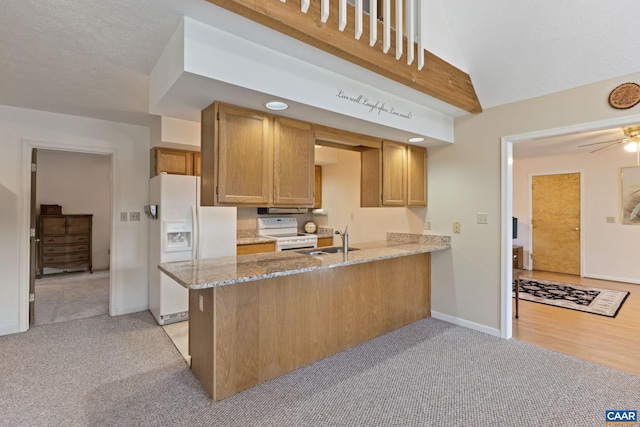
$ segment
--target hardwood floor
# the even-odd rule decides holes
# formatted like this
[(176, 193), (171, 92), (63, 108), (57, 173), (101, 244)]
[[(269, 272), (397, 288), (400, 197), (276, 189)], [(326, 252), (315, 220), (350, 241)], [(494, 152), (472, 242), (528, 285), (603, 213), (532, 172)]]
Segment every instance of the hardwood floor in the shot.
[(513, 338), (518, 340), (566, 354), (636, 375), (640, 375), (640, 285), (626, 283), (584, 278), (576, 276), (536, 271), (522, 271), (521, 278), (531, 277), (626, 291), (630, 293), (616, 317), (612, 318), (521, 300), (519, 308), (519, 319), (513, 319)]

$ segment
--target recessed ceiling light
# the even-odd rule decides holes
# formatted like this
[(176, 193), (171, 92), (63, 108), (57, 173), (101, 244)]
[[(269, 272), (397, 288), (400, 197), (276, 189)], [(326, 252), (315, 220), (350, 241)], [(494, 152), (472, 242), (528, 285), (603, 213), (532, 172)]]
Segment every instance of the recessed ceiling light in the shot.
[(413, 138), (409, 138), (408, 141), (409, 142), (413, 143), (420, 142), (424, 141), (424, 137), (411, 137)]
[(266, 108), (267, 108), (271, 110), (279, 111), (284, 110), (288, 108), (288, 104), (284, 102), (280, 101), (270, 101), (265, 104)]

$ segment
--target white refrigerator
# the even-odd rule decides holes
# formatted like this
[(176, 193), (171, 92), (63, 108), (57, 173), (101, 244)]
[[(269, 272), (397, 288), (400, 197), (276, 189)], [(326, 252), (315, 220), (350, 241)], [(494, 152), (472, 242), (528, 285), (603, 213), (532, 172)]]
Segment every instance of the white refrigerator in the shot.
[(236, 252), (237, 211), (235, 207), (200, 207), (200, 177), (164, 174), (160, 174), (150, 179), (150, 192), (149, 201), (150, 205), (157, 205), (157, 219), (149, 218), (149, 308), (159, 325), (163, 325), (188, 320), (188, 290), (180, 285), (158, 269), (158, 264), (166, 262), (215, 257), (234, 256)]

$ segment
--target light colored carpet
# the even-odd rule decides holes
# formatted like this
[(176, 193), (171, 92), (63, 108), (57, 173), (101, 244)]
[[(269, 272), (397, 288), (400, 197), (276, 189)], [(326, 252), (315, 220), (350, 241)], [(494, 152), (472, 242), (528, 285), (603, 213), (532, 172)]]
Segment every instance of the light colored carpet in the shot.
[(109, 310), (109, 270), (102, 270), (92, 273), (87, 272), (45, 275), (40, 279), (36, 279), (35, 286), (35, 317), (34, 324), (38, 325), (61, 322), (106, 314)]
[(0, 373), (0, 424), (14, 426), (296, 426), (603, 426), (605, 409), (640, 409), (640, 377), (512, 340), (503, 340), (434, 319), (423, 320), (218, 402), (211, 401), (163, 330), (148, 312), (115, 317), (101, 316), (68, 322), (37, 326), (24, 333), (0, 337)]

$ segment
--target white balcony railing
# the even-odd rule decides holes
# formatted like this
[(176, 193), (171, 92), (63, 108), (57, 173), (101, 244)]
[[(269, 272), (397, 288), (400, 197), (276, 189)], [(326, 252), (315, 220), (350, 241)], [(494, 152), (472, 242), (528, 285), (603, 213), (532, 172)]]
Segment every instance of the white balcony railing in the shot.
[[(412, 65), (417, 50), (418, 71), (424, 67), (423, 30), (424, 23), (420, 17), (422, 0), (381, 0), (382, 9), (381, 18), (383, 27), (382, 42), (382, 51), (387, 54), (391, 47), (391, 30), (395, 29), (395, 56), (398, 61), (404, 56), (408, 65)], [(354, 14), (354, 38), (359, 40), (363, 34), (363, 20), (367, 14), (370, 20), (369, 31), (369, 44), (373, 47), (378, 41), (378, 0), (338, 0), (338, 30), (343, 32), (347, 26), (347, 13), (350, 8)], [(331, 12), (329, 0), (320, 0), (321, 9), (320, 18), (322, 23), (327, 23)], [(305, 14), (309, 11), (310, 0), (300, 0), (300, 11)], [(407, 46), (406, 52), (404, 52), (404, 45), (405, 33)], [(391, 13), (392, 2), (395, 6), (395, 14)], [(347, 2), (353, 7), (347, 8)], [(279, 0), (285, 4), (287, 0)]]

